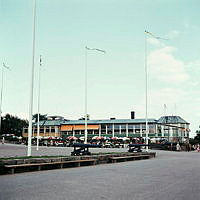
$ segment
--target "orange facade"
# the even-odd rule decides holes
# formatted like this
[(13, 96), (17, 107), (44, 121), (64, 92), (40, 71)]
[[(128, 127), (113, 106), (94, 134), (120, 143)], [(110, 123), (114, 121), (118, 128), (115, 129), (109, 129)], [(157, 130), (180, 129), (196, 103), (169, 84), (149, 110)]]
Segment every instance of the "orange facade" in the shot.
[[(39, 136), (44, 137), (61, 137), (60, 133), (40, 133)], [(28, 137), (28, 133), (23, 133), (22, 136), (24, 137)], [(37, 133), (32, 133), (32, 137), (37, 137)]]
[[(61, 125), (61, 131), (65, 131), (80, 130), (85, 130), (85, 125)], [(98, 130), (100, 126), (101, 125), (87, 125), (87, 129), (90, 130)]]

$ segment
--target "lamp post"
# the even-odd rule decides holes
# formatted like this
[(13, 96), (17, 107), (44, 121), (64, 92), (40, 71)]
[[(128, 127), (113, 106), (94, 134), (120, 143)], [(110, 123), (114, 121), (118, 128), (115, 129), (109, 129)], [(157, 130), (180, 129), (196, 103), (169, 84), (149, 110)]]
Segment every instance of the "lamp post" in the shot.
[(31, 75), (30, 90), (30, 94), (29, 111), (29, 119), (28, 136), (28, 145), (27, 156), (31, 156), (31, 145), (32, 129), (32, 118), (33, 102), (33, 94), (34, 78), (34, 67), (35, 51), (35, 33), (36, 17), (36, 0), (33, 0), (33, 32), (32, 49), (32, 64)]
[(40, 120), (39, 118), (40, 116), (39, 111), (40, 113), (40, 85), (41, 73), (42, 59), (40, 54), (40, 62), (38, 76), (39, 78), (38, 83), (39, 81), (38, 86), (38, 107), (37, 122), (37, 148), (35, 149), (39, 150), (39, 138), (40, 128), (39, 124)]
[(149, 134), (148, 119), (148, 73), (147, 58), (147, 35), (148, 35), (156, 39), (161, 40), (159, 39), (163, 40), (167, 40), (167, 39), (155, 36), (155, 35), (150, 32), (145, 30), (145, 111), (146, 109), (145, 114), (146, 130), (146, 151), (148, 151), (148, 139)]
[(0, 104), (0, 134), (1, 132), (1, 119), (2, 109), (2, 105), (3, 91), (4, 76), (4, 69), (9, 69), (7, 70), (11, 69), (4, 64), (6, 63), (3, 63), (2, 68), (2, 75), (1, 79), (2, 79), (1, 89)]
[(85, 50), (85, 135), (84, 142), (86, 145), (87, 141), (88, 130), (87, 127), (87, 116), (88, 118), (87, 111), (87, 60), (88, 54), (87, 56), (88, 51), (96, 51), (104, 53), (106, 53), (105, 51), (100, 49), (94, 48), (88, 48), (86, 45)]

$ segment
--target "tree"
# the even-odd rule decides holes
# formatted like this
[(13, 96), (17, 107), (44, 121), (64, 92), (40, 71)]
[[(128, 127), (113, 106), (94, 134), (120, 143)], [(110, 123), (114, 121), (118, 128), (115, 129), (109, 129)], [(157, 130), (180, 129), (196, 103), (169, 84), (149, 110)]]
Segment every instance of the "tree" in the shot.
[(2, 117), (2, 121), (1, 132), (0, 134), (2, 135), (3, 134), (13, 134), (17, 136), (22, 136), (22, 133), (23, 127), (28, 126), (28, 121), (26, 120), (21, 119), (16, 116), (13, 116), (9, 114), (6, 114), (6, 115)]
[(196, 134), (197, 134), (194, 138), (193, 140), (191, 137), (190, 142), (192, 145), (196, 144), (200, 144), (200, 130), (196, 130)]
[[(47, 120), (47, 114), (45, 114), (43, 115), (39, 113), (39, 119), (40, 121), (45, 120)], [(38, 114), (37, 113), (33, 115), (33, 119), (36, 124), (38, 120)]]

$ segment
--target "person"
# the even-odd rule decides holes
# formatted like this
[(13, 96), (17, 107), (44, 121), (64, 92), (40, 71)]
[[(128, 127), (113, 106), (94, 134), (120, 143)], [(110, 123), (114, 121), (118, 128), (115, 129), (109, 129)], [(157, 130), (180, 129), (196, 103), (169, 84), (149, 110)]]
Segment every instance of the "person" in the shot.
[(176, 148), (177, 151), (180, 151), (181, 149), (180, 145), (181, 144), (177, 143)]
[(192, 146), (189, 142), (189, 150), (187, 151), (192, 151)]
[(5, 138), (3, 136), (2, 140), (2, 144), (6, 143), (5, 142)]
[(172, 152), (173, 149), (173, 145), (171, 141), (170, 149)]
[(200, 152), (200, 145), (198, 143), (197, 146), (197, 152)]

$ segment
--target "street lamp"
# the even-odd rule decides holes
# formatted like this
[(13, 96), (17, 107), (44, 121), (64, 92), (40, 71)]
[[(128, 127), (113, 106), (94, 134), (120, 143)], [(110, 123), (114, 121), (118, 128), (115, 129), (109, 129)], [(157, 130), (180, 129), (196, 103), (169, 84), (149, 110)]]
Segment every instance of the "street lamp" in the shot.
[(29, 111), (29, 119), (28, 136), (28, 147), (27, 156), (31, 156), (31, 145), (32, 129), (32, 119), (33, 103), (33, 94), (34, 78), (34, 67), (35, 51), (35, 34), (36, 18), (36, 0), (33, 0), (33, 32), (32, 49), (32, 64), (31, 75), (30, 90), (30, 94)]
[(148, 121), (148, 78), (147, 73), (148, 75), (147, 60), (147, 35), (148, 35), (154, 38), (159, 40), (159, 39), (163, 40), (167, 40), (167, 39), (155, 36), (155, 35), (150, 32), (149, 32), (145, 30), (145, 105), (146, 109), (144, 110), (146, 110), (145, 114), (146, 128), (146, 151), (148, 151), (148, 138), (149, 134)]
[(96, 51), (104, 53), (106, 53), (105, 51), (100, 49), (94, 48), (88, 48), (86, 45), (85, 50), (85, 135), (84, 142), (86, 145), (87, 141), (87, 137), (88, 133), (87, 128), (87, 116), (88, 118), (87, 111), (87, 52), (90, 51)]
[(4, 69), (6, 69), (10, 70), (11, 69), (4, 64), (6, 63), (3, 63), (2, 68), (2, 78), (1, 76), (2, 80), (1, 89), (0, 104), (0, 133), (1, 131), (1, 120), (2, 108), (2, 104), (3, 90), (4, 75)]
[(41, 73), (42, 59), (40, 54), (40, 62), (38, 76), (39, 78), (38, 83), (39, 81), (38, 86), (38, 107), (37, 122), (37, 148), (36, 148), (38, 151), (39, 147), (39, 139), (40, 127), (39, 125), (40, 119), (39, 120), (40, 115), (39, 117), (40, 113), (39, 115), (40, 109), (40, 85)]

